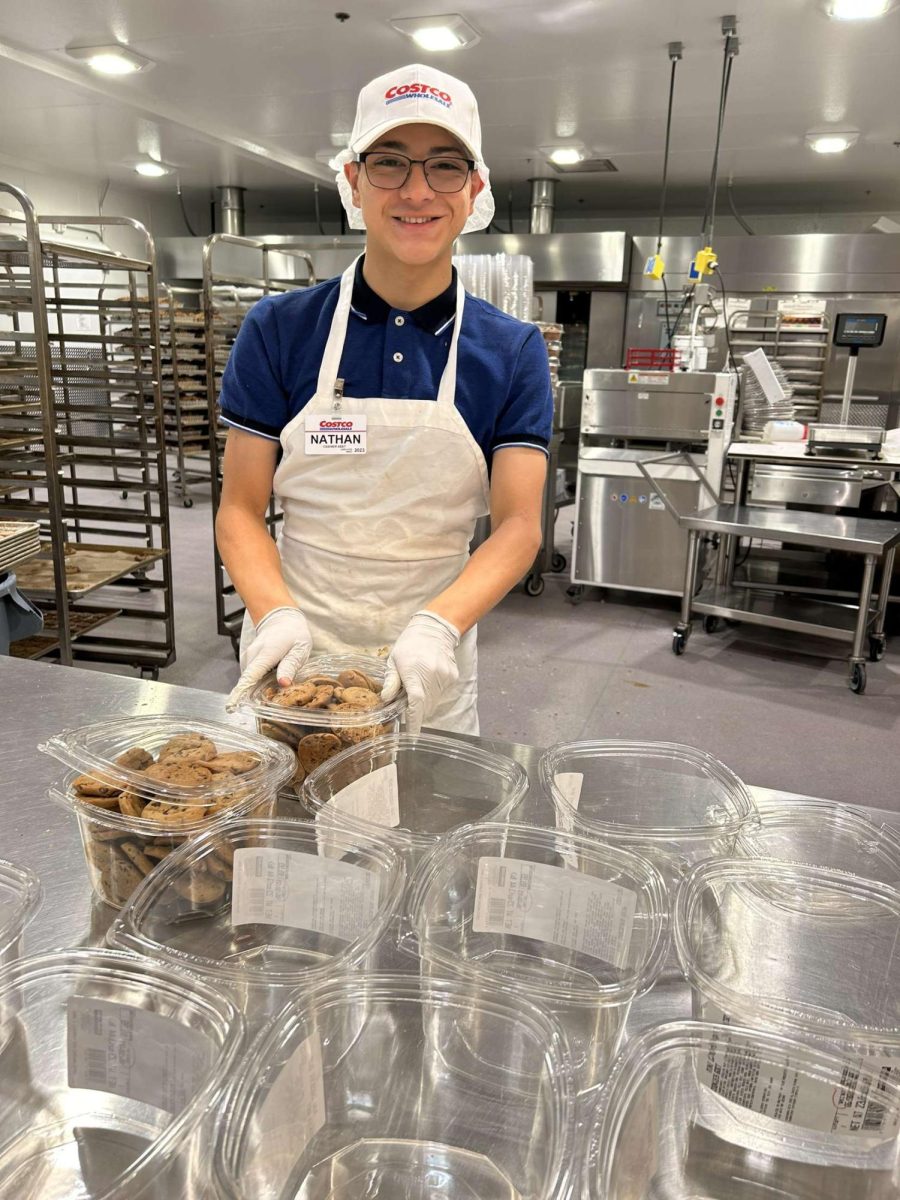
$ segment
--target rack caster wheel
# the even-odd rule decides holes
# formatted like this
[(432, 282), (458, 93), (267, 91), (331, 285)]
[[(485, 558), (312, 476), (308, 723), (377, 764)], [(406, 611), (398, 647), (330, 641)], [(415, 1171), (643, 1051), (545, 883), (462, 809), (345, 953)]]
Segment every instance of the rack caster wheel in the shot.
[(150, 681), (157, 682), (159, 678), (159, 669), (155, 667), (150, 668), (146, 667), (142, 667), (140, 670), (140, 679)]
[(886, 639), (884, 635), (869, 635), (868, 652), (869, 661), (873, 662), (877, 662), (881, 661), (885, 654), (886, 648)]
[(525, 579), (524, 588), (526, 595), (533, 597), (538, 597), (545, 591), (545, 581), (541, 575), (532, 574)]
[(712, 635), (718, 632), (721, 626), (719, 617), (712, 615), (706, 615), (703, 620), (703, 630), (708, 635)]
[(551, 568), (553, 572), (558, 573), (564, 571), (567, 565), (567, 560), (565, 556), (558, 553), (554, 553), (551, 560)]
[(687, 643), (687, 636), (683, 631), (675, 630), (673, 634), (672, 650), (676, 656), (680, 656), (684, 654)]
[(182, 501), (182, 506), (187, 509), (192, 508), (193, 506), (193, 500), (189, 497), (185, 497)]
[(566, 596), (569, 602), (574, 606), (580, 604), (584, 598), (584, 587), (581, 585), (573, 585), (566, 589)]
[(865, 663), (854, 663), (852, 666), (849, 681), (849, 687), (855, 693), (859, 695), (865, 693), (867, 679)]

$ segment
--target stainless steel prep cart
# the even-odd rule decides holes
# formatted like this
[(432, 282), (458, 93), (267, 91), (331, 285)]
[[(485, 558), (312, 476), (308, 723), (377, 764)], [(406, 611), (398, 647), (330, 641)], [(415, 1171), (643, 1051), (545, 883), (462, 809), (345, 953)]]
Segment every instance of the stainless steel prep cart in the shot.
[[(862, 694), (866, 687), (866, 657), (873, 662), (881, 660), (886, 646), (884, 628), (896, 547), (900, 540), (900, 522), (812, 511), (752, 507), (743, 502), (746, 495), (746, 470), (736, 479), (736, 504), (723, 504), (717, 489), (693, 468), (714, 503), (693, 513), (682, 513), (658, 481), (657, 470), (682, 456), (675, 454), (647, 460), (639, 464), (643, 474), (656, 489), (681, 528), (689, 531), (680, 619), (673, 631), (673, 652), (683, 654), (692, 629), (692, 614), (704, 614), (707, 633), (712, 631), (718, 618), (732, 619), (803, 634), (824, 636), (851, 644), (848, 684), (853, 693)], [(742, 538), (844, 552), (864, 559), (857, 605), (798, 595), (784, 596), (778, 587), (764, 588), (737, 581), (734, 576), (737, 549)], [(729, 448), (728, 456), (742, 459), (744, 468), (748, 459), (809, 464), (811, 460), (802, 449), (739, 443)], [(719, 546), (714, 579), (700, 588), (700, 552), (703, 536), (718, 538)], [(865, 461), (866, 467), (880, 468), (884, 478), (892, 478), (898, 472), (898, 460), (894, 457)], [(846, 456), (824, 455), (814, 461), (828, 465), (849, 463)], [(876, 600), (874, 591), (877, 565), (882, 562), (882, 580)]]
[[(3, 831), (1, 856), (37, 871), (44, 888), (43, 905), (25, 932), (25, 954), (42, 952), (52, 948), (102, 944), (116, 911), (93, 899), (76, 824), (47, 798), (48, 787), (60, 774), (59, 764), (35, 750), (37, 744), (58, 731), (99, 719), (152, 714), (199, 717), (249, 727), (245, 718), (225, 713), (225, 695), (74, 668), (51, 667), (23, 660), (1, 659), (0, 671), (7, 699), (0, 710), (0, 775), (5, 785), (0, 796), (0, 827)], [(648, 994), (632, 1006), (626, 1036), (663, 1021), (687, 1018), (691, 1015), (690, 989), (684, 979), (669, 971)], [(553, 825), (552, 805), (540, 792), (537, 767), (541, 751), (534, 747), (481, 738), (465, 739), (518, 760), (527, 771), (532, 787), (523, 799), (517, 816), (524, 822)], [(859, 810), (874, 821), (900, 830), (900, 814), (863, 807)], [(766, 789), (752, 789), (761, 798), (797, 800), (808, 799)], [(282, 811), (297, 811), (294, 803), (287, 800)]]

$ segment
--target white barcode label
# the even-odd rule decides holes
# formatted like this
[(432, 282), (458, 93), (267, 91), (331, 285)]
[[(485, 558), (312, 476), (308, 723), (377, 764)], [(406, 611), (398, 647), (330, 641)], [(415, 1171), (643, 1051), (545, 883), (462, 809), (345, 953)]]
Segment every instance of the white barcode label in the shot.
[(246, 847), (235, 850), (234, 859), (231, 921), (233, 926), (256, 923), (285, 926), (329, 935), (345, 941), (352, 941), (361, 935), (377, 914), (379, 895), (379, 878), (373, 871), (351, 864), (288, 850)]
[(335, 811), (385, 827), (395, 828), (400, 825), (399, 792), (396, 764), (390, 763), (352, 782), (335, 794), (322, 808), (317, 816), (323, 818)]
[(325, 1122), (326, 1114), (321, 1045), (317, 1036), (313, 1035), (299, 1045), (281, 1070), (257, 1114), (252, 1135), (248, 1140), (249, 1155), (254, 1162), (248, 1173), (260, 1185), (257, 1191), (268, 1196), (280, 1196), (294, 1168), (308, 1144)]
[(555, 785), (568, 806), (557, 808), (556, 823), (557, 828), (566, 832), (572, 832), (574, 825), (573, 814), (569, 809), (577, 810), (579, 805), (583, 782), (583, 773), (577, 772), (558, 772), (554, 778)]
[(854, 1055), (843, 1067), (840, 1087), (815, 1079), (792, 1063), (787, 1055), (777, 1062), (764, 1060), (752, 1040), (731, 1030), (731, 1017), (715, 1004), (705, 1001), (701, 1006), (701, 1019), (724, 1026), (721, 1037), (716, 1039), (706, 1054), (697, 1054), (697, 1069), (701, 1080), (721, 1097), (764, 1116), (818, 1132), (861, 1135), (879, 1139), (893, 1137), (900, 1128), (900, 1113), (892, 1095), (889, 1105), (886, 1093), (889, 1081), (900, 1082), (900, 1057)]
[(522, 936), (565, 947), (605, 961), (620, 969), (627, 967), (637, 898), (635, 893), (618, 885), (593, 878), (578, 871), (520, 860), (485, 857), (479, 859), (473, 925), (474, 932), (498, 933)]
[(104, 1091), (135, 1100), (172, 1113), (179, 1113), (192, 1099), (208, 1073), (211, 1063), (212, 1048), (204, 1034), (176, 1020), (136, 1007), (78, 995), (69, 998), (67, 1012), (67, 1067), (69, 1087)]

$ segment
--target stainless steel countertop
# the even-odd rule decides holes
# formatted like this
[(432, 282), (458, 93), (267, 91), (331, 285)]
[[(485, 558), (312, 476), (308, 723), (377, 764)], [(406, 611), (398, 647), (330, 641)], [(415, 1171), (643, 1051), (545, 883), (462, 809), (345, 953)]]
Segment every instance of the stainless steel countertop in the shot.
[[(43, 904), (25, 934), (25, 953), (37, 953), (51, 948), (102, 943), (115, 910), (93, 899), (75, 818), (48, 800), (48, 788), (66, 772), (59, 762), (37, 751), (38, 744), (55, 733), (110, 716), (166, 714), (196, 717), (252, 728), (252, 721), (242, 715), (225, 713), (225, 695), (81, 669), (0, 657), (0, 778), (3, 784), (0, 796), (0, 857), (37, 871), (44, 888)], [(659, 982), (650, 994), (634, 1005), (628, 1028), (629, 1035), (651, 1024), (690, 1015), (689, 988), (679, 977)], [(537, 771), (540, 749), (493, 739), (465, 739), (518, 760), (528, 772), (532, 785), (516, 816), (533, 824), (553, 824), (552, 806), (539, 792)], [(900, 814), (871, 809), (860, 809), (876, 822), (900, 827)], [(767, 789), (753, 789), (760, 797), (809, 799)], [(290, 813), (291, 802), (283, 802), (282, 812)]]
[(698, 512), (680, 517), (680, 523), (684, 528), (772, 540), (846, 551), (851, 553), (880, 555), (900, 542), (900, 524), (863, 517), (841, 516), (813, 511), (771, 510), (741, 505), (715, 505)]
[(900, 472), (900, 450), (885, 447), (882, 457), (875, 459), (862, 456), (822, 452), (812, 455), (806, 453), (806, 441), (797, 443), (734, 442), (728, 447), (727, 457), (738, 459), (750, 459), (763, 462), (793, 463), (806, 466), (821, 465), (836, 465), (846, 467), (856, 467), (876, 471), (881, 475), (890, 476)]

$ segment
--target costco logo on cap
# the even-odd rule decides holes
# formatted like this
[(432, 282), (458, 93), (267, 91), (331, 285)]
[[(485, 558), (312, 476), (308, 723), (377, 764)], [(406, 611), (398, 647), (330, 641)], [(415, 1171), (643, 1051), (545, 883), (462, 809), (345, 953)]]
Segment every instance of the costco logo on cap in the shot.
[(421, 98), (431, 100), (446, 108), (452, 107), (453, 102), (450, 94), (428, 84), (416, 82), (392, 87), (385, 94), (385, 104), (389, 105), (404, 99), (414, 99)]

